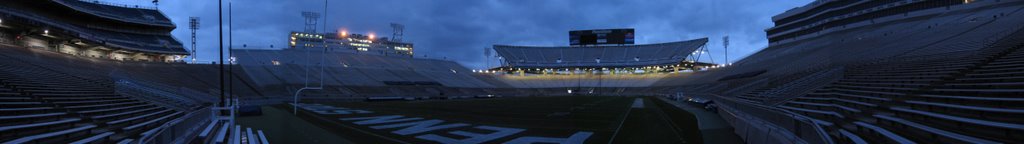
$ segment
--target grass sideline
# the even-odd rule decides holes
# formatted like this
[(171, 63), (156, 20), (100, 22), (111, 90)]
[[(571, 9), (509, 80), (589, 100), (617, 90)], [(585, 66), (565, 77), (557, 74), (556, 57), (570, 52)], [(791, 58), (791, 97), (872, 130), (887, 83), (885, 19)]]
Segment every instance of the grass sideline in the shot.
[[(524, 129), (525, 131), (491, 141), (487, 143), (498, 143), (524, 136), (565, 137), (580, 131), (594, 132), (585, 143), (609, 143), (617, 128), (622, 127), (612, 143), (698, 143), (702, 142), (695, 118), (692, 114), (666, 104), (664, 101), (649, 97), (608, 97), (586, 96), (563, 96), (561, 97), (511, 97), (505, 98), (425, 101), (359, 102), (323, 103), (322, 104), (355, 109), (374, 111), (374, 115), (367, 116), (394, 115), (444, 120), (448, 123), (462, 123)], [(392, 139), (408, 143), (436, 143), (409, 136), (405, 136), (389, 133), (392, 129), (379, 130), (338, 120), (337, 119), (354, 116), (321, 115), (300, 109), (299, 118), (353, 142), (360, 143), (396, 143)], [(635, 98), (643, 98), (645, 108), (629, 108)], [(437, 130), (426, 133), (455, 137), (446, 130)], [(278, 105), (274, 108), (291, 110), (291, 105)], [(475, 129), (465, 128), (458, 130), (471, 131)], [(478, 130), (474, 132), (488, 132)]]

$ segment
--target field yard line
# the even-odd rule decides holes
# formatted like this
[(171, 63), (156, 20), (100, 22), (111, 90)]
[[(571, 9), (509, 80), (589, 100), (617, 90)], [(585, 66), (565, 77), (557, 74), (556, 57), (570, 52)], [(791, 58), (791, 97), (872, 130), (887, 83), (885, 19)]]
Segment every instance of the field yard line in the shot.
[(438, 99), (424, 100), (406, 101), (403, 103), (415, 103), (434, 102), (443, 102), (460, 101), (479, 101), (494, 100), (498, 100), (502, 98), (471, 98), (473, 99), (468, 98), (466, 99), (460, 99), (442, 100)]
[[(672, 121), (668, 119), (668, 114), (664, 112), (663, 107), (662, 107), (655, 105), (657, 111), (659, 111), (662, 115), (662, 120), (667, 121), (665, 122), (669, 123), (672, 128), (673, 133), (675, 133), (675, 134), (679, 140), (684, 141), (685, 141), (678, 131), (678, 126)], [(674, 104), (673, 107), (674, 109)], [(667, 101), (666, 103), (668, 103)]]
[(627, 111), (623, 116), (622, 120), (621, 120), (619, 125), (618, 126), (615, 130), (611, 138), (608, 142), (610, 144), (613, 142), (616, 136), (619, 132), (625, 121), (628, 117), (629, 114), (632, 109), (631, 105), (627, 105), (626, 110)]

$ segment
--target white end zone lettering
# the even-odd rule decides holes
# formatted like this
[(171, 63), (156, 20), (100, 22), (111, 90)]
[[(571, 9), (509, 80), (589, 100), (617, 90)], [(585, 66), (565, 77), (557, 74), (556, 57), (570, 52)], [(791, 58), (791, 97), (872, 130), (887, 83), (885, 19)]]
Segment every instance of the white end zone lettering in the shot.
[(567, 138), (562, 138), (540, 137), (532, 137), (534, 136), (526, 137), (520, 137), (504, 143), (502, 144), (525, 144), (544, 143), (548, 143), (571, 144), (581, 144), (587, 140), (593, 133), (585, 131), (583, 132), (578, 132), (574, 134)]
[(427, 140), (436, 141), (441, 143), (450, 144), (477, 144), (508, 136), (524, 131), (524, 129), (513, 128), (509, 128), (490, 126), (477, 126), (473, 128), (495, 131), (494, 132), (485, 134), (481, 133), (476, 133), (464, 131), (453, 131), (448, 133), (462, 136), (469, 137), (464, 139), (456, 139), (442, 136), (438, 135), (430, 134), (418, 136), (416, 138)]

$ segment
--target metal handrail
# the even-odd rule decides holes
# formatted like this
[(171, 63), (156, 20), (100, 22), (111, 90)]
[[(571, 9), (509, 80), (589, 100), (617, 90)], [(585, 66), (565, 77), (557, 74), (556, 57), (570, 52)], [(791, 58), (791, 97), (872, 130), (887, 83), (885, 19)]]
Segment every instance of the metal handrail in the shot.
[[(183, 116), (170, 121), (156, 128), (158, 130), (151, 134), (141, 136), (137, 142), (141, 144), (163, 143), (186, 143), (185, 139), (193, 136), (198, 129), (202, 124), (207, 123), (211, 120), (213, 120), (211, 107), (208, 106), (189, 113)], [(158, 138), (171, 138), (169, 139), (156, 139)], [(170, 129), (171, 133), (165, 133)]]
[(825, 70), (821, 72), (812, 74), (812, 75), (805, 77), (783, 85), (771, 91), (764, 94), (774, 98), (779, 98), (779, 96), (783, 96), (781, 100), (777, 99), (764, 103), (769, 106), (778, 104), (780, 102), (787, 101), (796, 97), (797, 94), (803, 94), (816, 89), (823, 85), (830, 83), (838, 79), (842, 78), (845, 68), (845, 67), (840, 66), (835, 68)]
[[(835, 143), (829, 135), (825, 132), (824, 128), (819, 125), (808, 118), (804, 116), (788, 111), (773, 107), (760, 105), (733, 99), (735, 98), (726, 97), (716, 94), (706, 94), (711, 96), (705, 98), (714, 100), (718, 104), (725, 104), (719, 106), (722, 107), (732, 108), (737, 111), (747, 113), (747, 114), (774, 115), (775, 116), (754, 116), (776, 127), (780, 127), (793, 134), (801, 140), (807, 143), (818, 143), (831, 144)], [(812, 129), (814, 133), (804, 133), (800, 132), (800, 126), (806, 126)], [(791, 121), (787, 122), (781, 121), (776, 118), (783, 118)], [(759, 112), (747, 112), (747, 110), (752, 110), (754, 109), (759, 110)], [(798, 124), (793, 126), (783, 125), (785, 123)]]
[[(118, 94), (125, 95), (133, 96), (139, 98), (152, 102), (165, 107), (175, 108), (179, 110), (190, 110), (194, 106), (198, 106), (201, 104), (193, 100), (187, 99), (182, 98), (182, 96), (163, 91), (157, 90), (139, 85), (133, 83), (127, 80), (122, 80), (115, 81), (115, 90)], [(170, 104), (172, 103), (180, 103), (180, 105)]]
[(111, 78), (129, 82), (135, 85), (138, 85), (144, 88), (150, 89), (154, 89), (158, 91), (163, 91), (174, 95), (178, 95), (178, 97), (186, 98), (197, 103), (206, 103), (213, 102), (217, 100), (212, 94), (200, 92), (189, 88), (176, 86), (172, 86), (135, 77), (131, 74), (120, 70), (114, 70), (108, 74)]

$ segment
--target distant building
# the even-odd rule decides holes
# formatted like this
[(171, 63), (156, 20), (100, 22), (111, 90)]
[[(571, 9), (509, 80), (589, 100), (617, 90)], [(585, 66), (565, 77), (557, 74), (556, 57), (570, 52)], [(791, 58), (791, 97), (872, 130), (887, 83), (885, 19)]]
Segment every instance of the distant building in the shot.
[(293, 32), (289, 34), (289, 48), (293, 49), (316, 48), (327, 48), (327, 52), (338, 52), (364, 54), (390, 56), (409, 57), (413, 57), (413, 44), (409, 43), (396, 42), (392, 41), (385, 37), (379, 38), (374, 38), (372, 35), (370, 36), (358, 34), (349, 34), (327, 33), (326, 35), (305, 33), (301, 32)]

